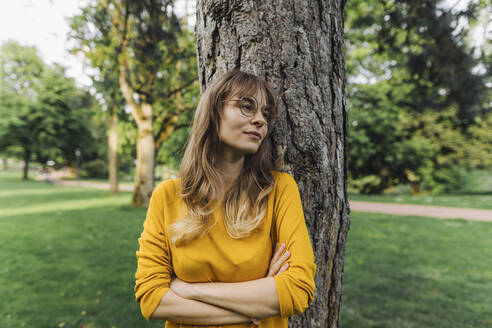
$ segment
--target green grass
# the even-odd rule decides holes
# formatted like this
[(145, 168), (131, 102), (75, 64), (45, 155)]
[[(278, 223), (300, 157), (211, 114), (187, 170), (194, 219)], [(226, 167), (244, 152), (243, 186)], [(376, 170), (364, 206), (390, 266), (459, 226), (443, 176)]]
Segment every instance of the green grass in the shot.
[(446, 206), (467, 208), (488, 209), (492, 209), (492, 194), (464, 194), (460, 195), (456, 194), (446, 195), (373, 195), (349, 194), (349, 200), (359, 201), (378, 202), (398, 203), (405, 204), (431, 205), (436, 206)]
[[(0, 327), (61, 327), (88, 328), (163, 327), (163, 322), (148, 322), (141, 316), (133, 291), (136, 262), (135, 253), (145, 214), (145, 209), (129, 207), (131, 193), (111, 195), (105, 191), (74, 187), (66, 187), (31, 181), (21, 181), (19, 172), (0, 172), (0, 295)], [(417, 217), (403, 217), (355, 212), (351, 214), (352, 221), (346, 249), (344, 289), (341, 318), (341, 328), (386, 327), (438, 327), (443, 328), (492, 327), (492, 223), (469, 222), (460, 220), (439, 220)]]
[(133, 286), (136, 267), (135, 251), (138, 247), (137, 239), (141, 231), (146, 209), (129, 207), (131, 193), (123, 193), (113, 196), (105, 191), (74, 187), (64, 187), (38, 182), (20, 180), (20, 173), (0, 172), (0, 238), (2, 244), (0, 254), (0, 327), (83, 327), (87, 328), (106, 327), (163, 327), (163, 322), (147, 322), (141, 315), (138, 305), (134, 300)]
[(492, 223), (471, 222), (462, 220), (441, 220), (419, 217), (401, 217), (378, 214), (355, 213), (351, 213), (351, 226), (346, 247), (345, 269), (341, 316), (341, 328), (348, 328), (379, 327), (377, 328), (412, 327), (467, 328), (492, 327)]

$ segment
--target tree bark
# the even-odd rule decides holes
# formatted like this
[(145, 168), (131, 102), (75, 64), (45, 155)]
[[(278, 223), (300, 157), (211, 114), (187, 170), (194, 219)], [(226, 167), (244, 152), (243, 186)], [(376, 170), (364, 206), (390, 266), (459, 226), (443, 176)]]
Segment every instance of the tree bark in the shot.
[(153, 110), (152, 105), (146, 102), (142, 96), (141, 101), (138, 105), (134, 99), (134, 91), (129, 84), (127, 80), (128, 61), (127, 57), (122, 55), (119, 60), (120, 68), (119, 82), (122, 94), (126, 103), (131, 107), (131, 114), (137, 125), (137, 140), (136, 144), (137, 156), (137, 163), (135, 177), (134, 189), (132, 199), (132, 205), (147, 207), (153, 190), (154, 180), (154, 150), (155, 152), (153, 129)]
[(196, 31), (200, 82), (202, 90), (214, 79), (227, 71), (235, 68), (261, 76), (274, 88), (279, 101), (279, 112), (277, 120), (272, 126), (272, 137), (276, 169), (291, 172), (298, 184), (317, 264), (315, 300), (303, 315), (291, 317), (289, 327), (339, 327), (339, 315), (341, 304), (344, 259), (346, 238), (349, 227), (349, 209), (346, 190), (347, 172), (347, 116), (345, 102), (345, 91), (346, 77), (343, 30), (344, 0), (323, 1), (279, 0), (264, 1), (198, 0)]
[(118, 172), (118, 133), (117, 128), (118, 122), (117, 109), (113, 107), (111, 115), (109, 131), (108, 142), (108, 151), (109, 173), (110, 193), (119, 193)]
[(137, 165), (135, 175), (135, 180), (134, 191), (132, 199), (132, 204), (138, 206), (148, 206), (148, 203), (153, 190), (154, 182), (154, 155), (155, 149), (153, 131), (153, 126), (152, 105), (143, 103), (141, 106), (141, 110), (143, 114), (137, 126), (138, 130), (137, 143)]
[(23, 180), (28, 180), (29, 160), (30, 161), (31, 156), (31, 152), (29, 149), (25, 149), (24, 154), (24, 161), (23, 176)]

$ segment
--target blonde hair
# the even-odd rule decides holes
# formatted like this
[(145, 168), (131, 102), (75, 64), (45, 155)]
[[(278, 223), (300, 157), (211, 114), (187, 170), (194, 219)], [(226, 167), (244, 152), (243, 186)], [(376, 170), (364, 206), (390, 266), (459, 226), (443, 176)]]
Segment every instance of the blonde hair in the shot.
[(263, 97), (262, 102), (270, 106), (271, 114), (268, 118), (268, 126), (274, 118), (277, 108), (277, 102), (273, 91), (265, 81), (257, 76), (240, 71), (234, 70), (225, 74), (213, 82), (205, 91), (201, 97), (194, 118), (191, 135), (180, 166), (181, 189), (181, 196), (186, 207), (183, 217), (170, 226), (171, 242), (176, 245), (182, 244), (204, 235), (217, 222), (211, 222), (212, 214), (220, 205), (219, 199), (223, 197), (223, 213), (225, 227), (230, 237), (237, 239), (246, 237), (259, 228), (266, 213), (268, 196), (273, 189), (273, 178), (272, 174), (273, 166), (271, 155), (270, 128), (256, 153), (245, 156), (244, 164), (237, 182), (225, 195), (220, 173), (216, 170), (218, 157), (220, 117), (224, 100), (234, 97), (251, 96), (259, 92)]

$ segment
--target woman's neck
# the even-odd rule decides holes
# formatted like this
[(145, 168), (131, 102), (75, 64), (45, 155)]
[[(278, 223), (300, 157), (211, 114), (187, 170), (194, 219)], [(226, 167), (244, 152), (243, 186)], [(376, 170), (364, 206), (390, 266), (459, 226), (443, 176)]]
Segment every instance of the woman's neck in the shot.
[(224, 192), (227, 192), (234, 184), (238, 178), (242, 170), (244, 163), (244, 156), (238, 158), (221, 158), (218, 164), (218, 169), (224, 184)]

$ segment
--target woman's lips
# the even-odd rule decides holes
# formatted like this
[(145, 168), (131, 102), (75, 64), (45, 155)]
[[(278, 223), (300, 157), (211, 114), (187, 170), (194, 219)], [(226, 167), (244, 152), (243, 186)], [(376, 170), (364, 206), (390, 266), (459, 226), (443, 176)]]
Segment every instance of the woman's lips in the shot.
[(253, 138), (257, 140), (260, 140), (261, 138), (259, 135), (252, 133), (245, 132), (246, 134)]

